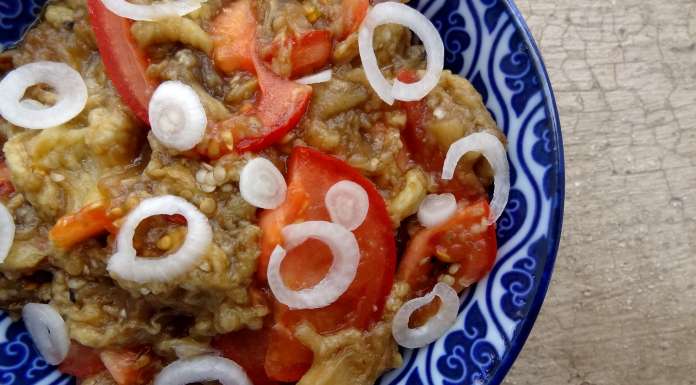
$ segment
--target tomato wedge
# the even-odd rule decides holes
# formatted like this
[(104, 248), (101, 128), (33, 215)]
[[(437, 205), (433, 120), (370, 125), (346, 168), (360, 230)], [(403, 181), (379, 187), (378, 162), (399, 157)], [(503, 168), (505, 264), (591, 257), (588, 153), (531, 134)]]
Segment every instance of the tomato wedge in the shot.
[(235, 147), (239, 152), (254, 151), (259, 151), (279, 141), (293, 128), (298, 124), (308, 107), (312, 92), (312, 88), (310, 86), (283, 79), (270, 70), (262, 61), (256, 53), (252, 57), (254, 66), (259, 83), (260, 95), (255, 106), (256, 114), (263, 126), (263, 131), (251, 134), (237, 139)]
[(254, 66), (252, 58), (252, 52), (255, 46), (254, 38), (256, 27), (256, 20), (249, 0), (238, 0), (225, 7), (214, 20), (210, 32), (214, 43), (213, 59), (218, 68), (227, 73), (242, 70), (254, 72)]
[(234, 361), (244, 369), (254, 385), (275, 385), (279, 382), (270, 379), (267, 375), (264, 366), (265, 359), (269, 345), (270, 331), (266, 326), (260, 330), (243, 330), (218, 336), (213, 339), (211, 346), (221, 352), (223, 356)]
[(141, 385), (150, 383), (159, 365), (155, 358), (151, 356), (148, 350), (105, 350), (100, 353), (101, 360), (108, 371), (114, 380), (119, 385)]
[[(361, 257), (356, 277), (346, 292), (334, 303), (324, 308), (309, 310), (291, 310), (277, 302), (275, 307), (273, 335), (266, 360), (266, 371), (271, 378), (283, 381), (297, 381), (311, 364), (311, 352), (293, 338), (292, 332), (298, 323), (307, 321), (320, 333), (331, 333), (350, 327), (366, 330), (380, 318), (385, 299), (392, 287), (396, 255), (395, 238), (384, 201), (372, 183), (343, 161), (306, 147), (294, 147), (288, 162), (288, 190), (286, 202), (277, 209), (264, 211), (261, 215), (260, 224), (263, 232), (261, 244), (262, 249), (258, 272), (260, 279), (265, 281), (270, 252), (278, 244), (282, 243), (281, 230), (285, 225), (310, 220), (330, 220), (324, 204), (324, 197), (331, 185), (343, 180), (350, 180), (362, 186), (368, 194), (369, 210), (365, 221), (354, 232), (360, 248)], [(292, 290), (315, 285), (328, 270), (332, 260), (328, 247), (319, 241), (310, 240), (289, 251), (280, 270), (286, 283)]]
[(79, 243), (97, 235), (107, 232), (116, 233), (117, 229), (114, 225), (112, 220), (108, 216), (106, 212), (108, 206), (103, 202), (98, 202), (93, 204), (86, 206), (76, 213), (63, 216), (58, 220), (49, 233), (49, 238), (59, 247), (63, 249), (69, 249)]
[(74, 376), (80, 379), (83, 379), (97, 374), (105, 370), (98, 351), (94, 349), (85, 346), (75, 341), (71, 341), (70, 349), (64, 361), (58, 367), (60, 372)]
[(124, 102), (134, 113), (139, 119), (146, 123), (148, 122), (148, 106), (150, 98), (156, 87), (156, 83), (146, 75), (148, 64), (148, 59), (144, 51), (138, 47), (130, 32), (131, 21), (114, 14), (105, 7), (101, 0), (87, 0), (90, 24), (95, 35), (96, 41), (105, 69), (106, 73)]
[(438, 226), (420, 230), (411, 239), (400, 262), (396, 280), (408, 282), (412, 291), (416, 296), (420, 296), (431, 290), (439, 275), (447, 271), (451, 264), (458, 264), (456, 271), (451, 270), (447, 272), (455, 278), (454, 289), (460, 291), (479, 280), (491, 269), (495, 260), (497, 249), (495, 226), (486, 224), (490, 209), (486, 200), (482, 199), (476, 202), (459, 208), (456, 214), (446, 222)]
[(331, 55), (332, 43), (332, 33), (328, 30), (313, 30), (304, 33), (292, 41), (292, 49), (290, 57), (292, 68), (291, 78), (295, 78), (309, 74), (325, 66), (328, 62)]
[(369, 5), (369, 0), (342, 0), (341, 5), (342, 22), (343, 26), (342, 28), (341, 39), (344, 39), (352, 33), (358, 30), (367, 13)]

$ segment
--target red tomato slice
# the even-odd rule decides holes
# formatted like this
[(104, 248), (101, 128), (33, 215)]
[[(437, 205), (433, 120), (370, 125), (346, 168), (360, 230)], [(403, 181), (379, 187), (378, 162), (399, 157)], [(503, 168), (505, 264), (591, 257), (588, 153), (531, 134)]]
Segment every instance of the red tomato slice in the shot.
[(314, 30), (304, 33), (292, 41), (293, 46), (291, 53), (292, 72), (291, 77), (294, 78), (309, 74), (325, 66), (328, 62), (331, 55), (332, 45), (332, 33), (328, 30)]
[(312, 88), (310, 86), (283, 79), (270, 70), (255, 53), (252, 57), (259, 84), (260, 94), (255, 108), (256, 114), (263, 126), (263, 132), (254, 133), (243, 137), (236, 140), (235, 147), (239, 152), (254, 151), (259, 151), (279, 141), (293, 128), (298, 124), (308, 107), (312, 92)]
[(118, 385), (139, 385), (148, 384), (152, 379), (157, 369), (157, 363), (147, 350), (134, 351), (130, 350), (106, 350), (101, 352), (100, 356), (104, 365)]
[(233, 72), (239, 70), (245, 70), (250, 72), (254, 72), (254, 66), (252, 58), (252, 51), (254, 48), (254, 39), (256, 27), (256, 21), (255, 16), (252, 10), (250, 1), (246, 0), (239, 0), (232, 3), (221, 11), (221, 13), (214, 19), (210, 32), (212, 36), (214, 45), (213, 56), (214, 61), (218, 68), (227, 73)]
[(268, 348), (270, 335), (270, 329), (265, 328), (256, 331), (252, 330), (244, 330), (217, 336), (212, 341), (212, 347), (221, 351), (223, 356), (234, 361), (242, 367), (250, 378), (254, 385), (275, 385), (279, 383), (268, 378), (265, 371), (264, 364)]
[(342, 0), (341, 6), (342, 20), (343, 25), (341, 39), (344, 39), (352, 33), (358, 30), (367, 13), (369, 5), (369, 0)]
[(460, 267), (454, 273), (450, 272), (455, 279), (454, 289), (460, 291), (482, 278), (492, 267), (495, 260), (497, 249), (495, 226), (485, 224), (490, 211), (488, 203), (483, 199), (471, 204), (459, 208), (457, 213), (446, 222), (438, 226), (421, 230), (412, 237), (400, 262), (396, 280), (408, 282), (416, 296), (420, 296), (431, 290), (439, 275), (449, 268), (449, 264), (457, 263)]
[(64, 361), (58, 367), (61, 372), (82, 379), (95, 375), (105, 370), (98, 351), (80, 344), (75, 341), (71, 341), (70, 349)]
[(98, 48), (108, 76), (124, 102), (142, 122), (148, 122), (148, 107), (150, 98), (156, 87), (156, 83), (146, 75), (148, 60), (144, 51), (138, 47), (130, 32), (131, 21), (111, 13), (103, 4), (101, 0), (87, 0), (90, 23), (94, 32)]
[[(350, 327), (366, 330), (381, 317), (383, 304), (392, 286), (395, 266), (395, 240), (390, 219), (383, 199), (372, 183), (343, 161), (309, 148), (295, 146), (288, 162), (288, 190), (286, 202), (277, 209), (263, 212), (260, 219), (260, 225), (263, 231), (261, 245), (262, 249), (258, 275), (265, 281), (270, 251), (283, 240), (280, 233), (284, 225), (311, 220), (330, 220), (324, 204), (324, 197), (329, 188), (338, 181), (349, 180), (359, 184), (367, 191), (370, 205), (366, 220), (354, 232), (360, 248), (361, 256), (356, 278), (346, 292), (336, 302), (322, 309), (304, 310), (290, 310), (282, 304), (276, 303), (274, 333), (266, 360), (266, 370), (271, 378), (286, 381), (297, 381), (311, 364), (311, 352), (295, 340), (291, 332), (298, 323), (307, 321), (320, 333), (331, 333)], [(332, 258), (328, 247), (319, 241), (310, 240), (288, 252), (281, 269), (286, 284), (293, 289), (312, 286), (323, 277), (331, 264)], [(271, 352), (283, 352), (275, 355)], [(288, 349), (294, 354), (287, 354)]]
[[(418, 101), (404, 102), (399, 102), (400, 107), (405, 111), (407, 118), (406, 126), (401, 133), (402, 138), (410, 157), (426, 171), (435, 173), (439, 176), (442, 170), (446, 153), (441, 150), (434, 135), (426, 129), (426, 125), (432, 114), (424, 99)], [(485, 195), (485, 191), (469, 187), (456, 177), (447, 181), (439, 179), (439, 193), (451, 192), (459, 199), (464, 198), (472, 200), (478, 199)], [(397, 76), (402, 82), (411, 83), (420, 80), (414, 70), (400, 70)]]
[(103, 202), (99, 202), (86, 206), (76, 213), (62, 216), (51, 229), (49, 233), (49, 238), (59, 247), (63, 249), (69, 249), (79, 243), (97, 235), (107, 232), (116, 233), (117, 230), (112, 221), (108, 216), (106, 211), (107, 205)]

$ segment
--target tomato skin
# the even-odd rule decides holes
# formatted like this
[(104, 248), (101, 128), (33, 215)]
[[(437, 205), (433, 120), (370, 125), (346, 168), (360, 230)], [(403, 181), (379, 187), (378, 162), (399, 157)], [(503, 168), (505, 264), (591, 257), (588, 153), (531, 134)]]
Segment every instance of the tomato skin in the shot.
[(265, 358), (264, 368), (268, 376), (278, 381), (285, 382), (294, 382), (301, 378), (310, 368), (313, 360), (313, 353), (293, 336), (291, 331), (281, 324), (275, 324), (270, 332), (270, 340), (268, 352)]
[(106, 73), (124, 102), (142, 122), (148, 123), (148, 107), (150, 98), (156, 87), (156, 83), (147, 76), (148, 59), (144, 51), (138, 47), (130, 32), (131, 21), (114, 14), (105, 7), (101, 0), (87, 0), (89, 19), (104, 66)]
[(434, 257), (441, 262), (441, 268), (453, 263), (459, 264), (458, 270), (451, 274), (455, 279), (454, 289), (460, 291), (482, 278), (492, 267), (496, 257), (497, 249), (497, 243), (494, 225), (487, 225), (487, 220), (490, 210), (487, 200), (482, 199), (476, 202), (459, 208), (456, 214), (443, 224), (430, 228), (420, 230), (411, 239), (400, 262), (396, 280), (408, 282), (412, 291), (417, 297), (431, 290), (441, 271), (437, 271), (438, 265), (430, 257)]
[(257, 116), (266, 130), (259, 135), (244, 137), (236, 141), (235, 146), (238, 152), (259, 151), (279, 141), (292, 129), (297, 125), (309, 106), (312, 92), (312, 87), (281, 78), (270, 70), (255, 53), (252, 58), (259, 84), (260, 93), (255, 108)]
[[(260, 279), (265, 281), (270, 251), (282, 241), (281, 230), (285, 225), (310, 220), (330, 220), (324, 204), (324, 195), (332, 185), (341, 180), (350, 180), (362, 186), (368, 194), (369, 206), (367, 218), (354, 232), (361, 251), (361, 257), (356, 278), (348, 289), (336, 302), (322, 309), (291, 310), (278, 302), (274, 308), (277, 335), (285, 334), (285, 342), (281, 337), (273, 338), (269, 352), (291, 350), (296, 353), (282, 357), (267, 357), (266, 369), (270, 376), (285, 381), (296, 381), (304, 373), (303, 368), (311, 366), (311, 351), (295, 342), (291, 332), (299, 322), (309, 322), (318, 333), (331, 333), (350, 327), (366, 330), (381, 317), (383, 305), (393, 283), (396, 256), (395, 239), (390, 219), (383, 199), (372, 183), (345, 162), (310, 148), (295, 146), (288, 162), (288, 191), (286, 202), (275, 210), (267, 210), (261, 215), (260, 224), (262, 230), (261, 253), (258, 274)], [(281, 271), (288, 286), (294, 288), (310, 286), (320, 279), (328, 268), (332, 259), (326, 246), (317, 241), (308, 241), (287, 252)]]
[(160, 363), (150, 355), (148, 350), (129, 350), (123, 349), (121, 350), (105, 350), (100, 353), (101, 360), (108, 371), (114, 380), (119, 385), (143, 385), (149, 383), (154, 376)]
[(58, 367), (60, 372), (74, 376), (81, 379), (87, 378), (102, 372), (106, 369), (102, 362), (98, 351), (94, 349), (85, 346), (75, 341), (71, 341), (70, 349), (65, 359)]
[(256, 19), (249, 0), (238, 0), (224, 8), (214, 20), (210, 32), (214, 43), (213, 59), (218, 68), (224, 72), (229, 73), (239, 70), (254, 72), (254, 65), (252, 57), (255, 44), (254, 38), (256, 27)]
[(293, 46), (291, 53), (292, 72), (291, 77), (294, 78), (309, 74), (325, 66), (328, 62), (331, 55), (332, 45), (332, 33), (328, 30), (313, 30), (304, 33), (292, 41)]
[(341, 6), (342, 22), (343, 26), (340, 38), (344, 39), (354, 32), (357, 31), (366, 15), (369, 7), (369, 0), (342, 0)]
[(270, 330), (267, 326), (260, 330), (248, 330), (248, 329), (217, 336), (212, 341), (211, 346), (221, 352), (223, 356), (234, 361), (242, 367), (250, 378), (254, 385), (275, 385), (279, 383), (269, 379), (264, 368), (264, 364), (270, 340)]
[(49, 237), (54, 244), (63, 249), (69, 249), (79, 243), (97, 235), (107, 232), (116, 233), (117, 229), (107, 214), (107, 205), (103, 202), (98, 202), (84, 207), (76, 213), (66, 215), (58, 219), (56, 223), (49, 232)]

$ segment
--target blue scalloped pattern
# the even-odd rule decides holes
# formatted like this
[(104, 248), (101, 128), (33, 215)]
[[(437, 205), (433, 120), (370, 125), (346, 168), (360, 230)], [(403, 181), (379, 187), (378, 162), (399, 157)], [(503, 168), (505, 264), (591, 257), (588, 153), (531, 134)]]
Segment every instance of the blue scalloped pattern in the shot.
[[(553, 94), (538, 51), (518, 11), (511, 0), (414, 0), (414, 6), (431, 19), (442, 36), (446, 48), (445, 67), (468, 78), (480, 93), (486, 106), (509, 138), (508, 155), (511, 168), (511, 188), (509, 202), (497, 225), (499, 251), (495, 265), (489, 275), (469, 290), (462, 300), (459, 318), (451, 331), (429, 347), (417, 350), (404, 350), (404, 366), (384, 375), (378, 382), (382, 385), (499, 385), (518, 354), (533, 324), (548, 286), (559, 241), (563, 209), (564, 187), (563, 154), (560, 128)], [(65, 385), (75, 381), (46, 364), (36, 352), (21, 321), (14, 321), (0, 312), (0, 384)], [(0, 50), (16, 43), (33, 22), (46, 0), (0, 0)]]

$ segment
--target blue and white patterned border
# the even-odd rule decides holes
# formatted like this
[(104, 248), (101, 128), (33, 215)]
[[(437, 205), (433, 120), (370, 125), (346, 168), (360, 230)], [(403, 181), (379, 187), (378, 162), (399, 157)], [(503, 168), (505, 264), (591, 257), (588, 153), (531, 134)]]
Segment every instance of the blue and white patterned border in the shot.
[[(429, 347), (415, 351), (404, 351), (404, 366), (385, 375), (379, 384), (438, 385), (499, 385), (522, 348), (538, 313), (549, 284), (560, 236), (564, 193), (564, 165), (560, 126), (552, 90), (538, 50), (521, 15), (511, 0), (414, 0), (416, 7), (432, 20), (442, 35), (446, 48), (446, 67), (467, 77), (483, 96), (486, 105), (508, 137), (511, 169), (511, 191), (508, 206), (498, 223), (499, 255), (492, 272), (463, 296), (457, 323), (448, 334)], [(42, 360), (33, 347), (21, 321), (14, 322), (5, 314), (0, 313), (0, 385), (8, 384), (61, 385), (74, 383), (73, 379), (56, 371)], [(46, 0), (0, 0), (0, 50), (16, 43), (30, 26)]]

